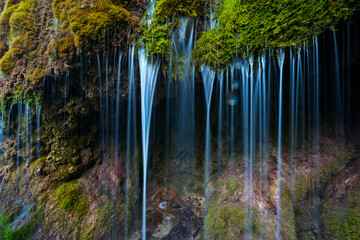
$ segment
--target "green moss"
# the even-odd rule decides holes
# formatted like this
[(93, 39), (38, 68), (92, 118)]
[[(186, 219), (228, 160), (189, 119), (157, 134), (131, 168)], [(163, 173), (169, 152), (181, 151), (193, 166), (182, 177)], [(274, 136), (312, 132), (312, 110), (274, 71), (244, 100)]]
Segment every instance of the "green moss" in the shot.
[(88, 198), (80, 184), (81, 183), (75, 182), (77, 181), (73, 181), (71, 182), (62, 184), (56, 191), (55, 194), (55, 199), (57, 203), (60, 208), (70, 212), (73, 212), (77, 217), (81, 217), (88, 211), (89, 205)]
[(13, 229), (13, 224), (16, 218), (16, 217), (20, 215), (23, 208), (21, 205), (17, 205), (13, 206), (11, 211), (7, 215), (5, 214), (1, 214), (0, 217), (0, 239), (9, 240), (25, 240), (30, 239), (33, 234), (37, 228), (39, 220), (40, 214), (36, 211), (30, 216), (29, 220), (22, 224), (22, 225), (15, 229)]
[(171, 19), (173, 17), (188, 17), (193, 18), (203, 14), (207, 3), (207, 1), (203, 0), (159, 0), (156, 2), (155, 13), (156, 15), (161, 22), (163, 22), (167, 19)]
[(7, 4), (7, 6), (1, 14), (0, 21), (0, 26), (1, 34), (5, 34), (6, 32), (10, 30), (10, 19), (12, 15), (16, 10), (18, 8), (18, 4), (13, 5)]
[(10, 32), (11, 36), (15, 36), (20, 35), (23, 33), (34, 34), (37, 26), (35, 15), (36, 15), (36, 11), (37, 1), (39, 0), (28, 0), (26, 1), (22, 1), (14, 12), (11, 16), (10, 21)]
[(152, 22), (152, 23), (148, 28), (146, 24), (143, 25), (143, 36), (142, 40), (145, 44), (145, 48), (147, 49), (149, 56), (153, 57), (154, 56), (158, 54), (161, 54), (167, 56), (169, 52), (170, 47), (170, 43), (171, 43), (169, 35), (170, 35), (171, 29), (168, 24), (161, 25), (156, 23), (157, 22)]
[(131, 13), (115, 0), (96, 0), (86, 3), (88, 2), (73, 0), (55, 0), (53, 3), (54, 12), (61, 22), (65, 23), (60, 30), (69, 32), (71, 30), (74, 34), (74, 40), (75, 46), (79, 48), (86, 47), (91, 40), (97, 40), (104, 37), (107, 30), (112, 28), (116, 24), (121, 26), (126, 25), (133, 24), (133, 19), (131, 19)]
[(274, 1), (262, 0), (249, 1), (237, 0), (217, 0), (216, 14), (217, 24), (215, 28), (203, 33), (197, 43), (193, 54), (194, 58), (197, 63), (206, 63), (215, 68), (227, 66), (231, 62), (234, 57), (244, 55), (255, 54), (268, 47), (272, 48), (291, 47), (307, 42), (314, 36), (322, 32), (325, 27), (331, 28), (341, 20), (345, 18), (353, 12), (359, 7), (359, 2), (355, 0), (344, 1), (342, 0), (309, 0), (305, 1), (301, 0), (278, 0)]
[(208, 213), (205, 218), (205, 222), (204, 224), (205, 228), (205, 232), (209, 234), (209, 239), (239, 239), (244, 232), (244, 225), (245, 213), (243, 208), (239, 207), (221, 206), (217, 208), (216, 203), (213, 203), (210, 208)]
[(9, 29), (10, 33), (8, 36), (11, 40), (10, 45), (8, 51), (4, 54), (0, 60), (0, 70), (4, 72), (6, 75), (10, 75), (13, 69), (17, 62), (27, 55), (33, 51), (35, 46), (34, 42), (34, 38), (36, 34), (37, 28), (36, 13), (37, 5), (39, 0), (27, 0), (21, 2), (18, 4), (11, 7), (8, 11), (6, 15), (2, 15), (2, 19), (1, 26), (4, 28)]
[(65, 164), (67, 165), (63, 165), (58, 168), (58, 172), (56, 177), (57, 181), (62, 182), (66, 182), (71, 180), (75, 178), (79, 173), (81, 169), (80, 167), (72, 164)]
[(240, 187), (240, 184), (235, 182), (235, 181), (229, 178), (226, 181), (225, 186), (228, 191), (229, 191), (230, 195), (233, 195), (235, 193), (236, 189)]
[(171, 50), (171, 42), (170, 35), (174, 29), (178, 27), (180, 22), (180, 18), (190, 18), (203, 17), (206, 11), (207, 1), (203, 0), (160, 0), (156, 2), (153, 16), (146, 16), (145, 18), (151, 19), (150, 25), (146, 20), (141, 28), (142, 43), (147, 51), (149, 57), (152, 58), (157, 55), (164, 55), (167, 61)]
[(37, 227), (37, 220), (36, 215), (33, 215), (30, 220), (17, 229), (12, 231), (9, 225), (5, 230), (4, 237), (4, 239), (9, 240), (28, 240), (32, 236), (35, 231)]
[[(114, 228), (120, 223), (122, 224), (124, 219), (120, 216), (125, 216), (125, 204), (119, 205), (112, 203), (107, 203), (96, 210), (96, 214), (97, 218), (94, 224), (89, 226), (83, 233), (81, 236), (81, 239), (86, 240), (94, 239), (98, 239), (97, 235), (98, 236), (109, 236)], [(131, 222), (132, 217), (130, 213), (130, 215), (128, 221)]]
[(327, 239), (333, 239), (356, 240), (360, 239), (360, 231), (359, 233), (360, 225), (360, 190), (357, 185), (357, 189), (353, 190), (347, 195), (346, 200), (343, 204), (339, 205), (330, 201), (324, 204), (322, 219), (325, 226), (325, 235)]

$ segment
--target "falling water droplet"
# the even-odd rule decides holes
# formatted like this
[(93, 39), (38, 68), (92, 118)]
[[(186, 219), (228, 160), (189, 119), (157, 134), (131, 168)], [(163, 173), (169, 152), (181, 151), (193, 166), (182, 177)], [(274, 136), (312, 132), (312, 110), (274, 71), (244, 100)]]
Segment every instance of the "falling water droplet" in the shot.
[(240, 88), (240, 81), (238, 80), (234, 80), (234, 81), (232, 85), (233, 89), (236, 90)]
[(238, 95), (234, 92), (230, 92), (229, 94), (228, 92), (227, 101), (230, 106), (234, 106), (237, 105), (238, 101)]

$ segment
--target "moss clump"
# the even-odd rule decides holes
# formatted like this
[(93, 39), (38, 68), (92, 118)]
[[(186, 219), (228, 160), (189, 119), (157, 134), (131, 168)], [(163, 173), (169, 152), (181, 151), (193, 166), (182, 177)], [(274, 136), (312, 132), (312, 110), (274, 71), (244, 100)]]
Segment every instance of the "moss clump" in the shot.
[[(85, 240), (95, 239), (99, 239), (102, 237), (110, 235), (112, 230), (117, 226), (116, 224), (120, 222), (122, 224), (124, 220), (123, 218), (125, 211), (125, 204), (120, 205), (113, 203), (108, 202), (96, 210), (96, 214), (97, 218), (95, 222), (84, 231), (81, 237)], [(128, 221), (131, 222), (131, 217), (130, 215)], [(128, 212), (131, 213), (131, 211)]]
[(239, 239), (245, 231), (244, 227), (245, 213), (243, 208), (241, 207), (222, 206), (217, 208), (215, 202), (211, 206), (207, 215), (205, 218), (205, 230), (208, 234), (209, 239)]
[(232, 58), (238, 55), (246, 55), (256, 53), (267, 47), (276, 48), (296, 46), (310, 40), (313, 36), (318, 34), (323, 31), (324, 27), (332, 27), (339, 21), (345, 18), (356, 10), (359, 5), (359, 1), (353, 0), (346, 1), (338, 0), (309, 0), (305, 1), (301, 0), (277, 0), (273, 1), (263, 0), (246, 1), (242, 0), (217, 0), (216, 14), (217, 24), (215, 28), (203, 33), (197, 43), (193, 55), (197, 63), (209, 63), (213, 68), (227, 66), (232, 60)]
[(33, 234), (37, 228), (38, 226), (38, 220), (39, 214), (36, 212), (31, 215), (27, 221), (20, 226), (15, 229), (14, 228), (13, 224), (15, 221), (16, 217), (20, 215), (21, 213), (22, 207), (20, 206), (16, 206), (9, 214), (5, 215), (6, 214), (1, 214), (0, 217), (0, 239), (9, 240), (25, 240), (30, 239)]
[(155, 12), (157, 17), (160, 22), (163, 22), (174, 17), (188, 17), (193, 18), (203, 14), (207, 1), (203, 0), (160, 0), (156, 2)]
[(324, 204), (323, 214), (322, 217), (325, 228), (325, 235), (327, 239), (333, 239), (356, 240), (360, 239), (360, 231), (359, 233), (360, 225), (360, 190), (358, 186), (357, 189), (351, 191), (349, 195), (344, 203), (340, 205), (335, 202), (329, 201)]
[(235, 193), (236, 189), (240, 187), (240, 184), (235, 182), (231, 179), (230, 178), (226, 180), (225, 186), (228, 191), (229, 191), (230, 195), (233, 195)]
[(156, 2), (153, 16), (146, 16), (150, 22), (146, 21), (145, 20), (141, 28), (142, 36), (142, 41), (147, 52), (149, 57), (153, 57), (159, 54), (164, 55), (167, 60), (171, 49), (170, 47), (171, 43), (170, 35), (174, 29), (178, 27), (180, 22), (180, 18), (195, 18), (204, 16), (207, 4), (205, 0), (187, 0), (183, 1), (179, 0), (160, 0)]
[[(11, 5), (7, 8), (6, 6), (4, 12), (1, 17), (1, 22), (0, 26), (7, 34), (8, 39), (11, 40), (9, 47), (7, 51), (0, 60), (0, 70), (4, 72), (6, 75), (10, 75), (13, 69), (17, 62), (21, 60), (25, 57), (26, 59), (27, 54), (34, 50), (35, 47), (34, 40), (37, 30), (37, 26), (36, 15), (37, 7), (40, 0), (27, 0), (19, 3), (15, 5)], [(6, 46), (2, 46), (1, 48), (5, 53)]]
[[(123, 26), (133, 25), (136, 21), (131, 16), (131, 12), (124, 8), (124, 6), (120, 4), (120, 1), (114, 0), (96, 0), (85, 2), (86, 1), (68, 0), (55, 0), (53, 3), (54, 12), (62, 24), (61, 27), (61, 31), (65, 31), (69, 33), (72, 31), (74, 35), (74, 39), (73, 40), (77, 48), (86, 47), (91, 40), (97, 40), (104, 37), (107, 30), (112, 28), (114, 25)], [(71, 38), (67, 34), (65, 38)], [(64, 48), (68, 50), (68, 47)]]
[(77, 181), (73, 181), (71, 182), (62, 184), (56, 191), (55, 194), (55, 199), (57, 203), (60, 208), (70, 212), (73, 212), (77, 217), (81, 217), (88, 211), (89, 205), (88, 198), (80, 184), (81, 183), (75, 182)]
[(30, 221), (27, 222), (17, 229), (12, 231), (9, 225), (5, 230), (4, 237), (5, 240), (27, 240), (32, 236), (35, 231), (37, 227), (37, 220), (36, 215), (35, 215), (31, 217)]

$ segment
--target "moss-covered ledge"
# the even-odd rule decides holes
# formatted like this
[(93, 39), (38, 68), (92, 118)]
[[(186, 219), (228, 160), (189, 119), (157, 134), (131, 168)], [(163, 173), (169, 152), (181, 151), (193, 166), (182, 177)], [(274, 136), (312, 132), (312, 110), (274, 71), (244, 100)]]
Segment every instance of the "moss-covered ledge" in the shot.
[(355, 0), (350, 0), (346, 1), (340, 0), (277, 0), (273, 1), (263, 0), (246, 1), (242, 0), (217, 0), (215, 16), (217, 24), (215, 28), (203, 33), (197, 43), (196, 47), (193, 52), (193, 58), (198, 63), (207, 63), (214, 68), (218, 67), (222, 68), (230, 64), (234, 56), (238, 56), (251, 55), (261, 51), (266, 48), (279, 48), (296, 46), (305, 42), (309, 42), (313, 37), (319, 34), (326, 28), (333, 28), (340, 21), (346, 18), (359, 8), (360, 2)]
[(142, 43), (147, 51), (149, 57), (151, 58), (157, 55), (163, 55), (167, 61), (171, 50), (171, 34), (179, 25), (182, 18), (198, 18), (202, 19), (206, 16), (208, 7), (206, 0), (159, 0), (155, 2), (154, 13), (151, 17), (148, 13), (144, 18), (150, 21), (144, 21), (141, 27), (141, 31)]

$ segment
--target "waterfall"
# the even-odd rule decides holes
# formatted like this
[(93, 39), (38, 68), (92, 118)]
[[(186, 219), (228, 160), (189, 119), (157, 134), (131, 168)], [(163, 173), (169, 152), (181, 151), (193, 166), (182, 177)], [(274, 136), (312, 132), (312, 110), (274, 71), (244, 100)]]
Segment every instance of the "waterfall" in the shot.
[(208, 67), (203, 65), (201, 68), (201, 70), (204, 86), (205, 95), (206, 107), (206, 126), (205, 149), (205, 157), (204, 176), (204, 180), (205, 180), (204, 184), (205, 202), (206, 200), (205, 207), (207, 210), (208, 198), (209, 191), (208, 187), (210, 178), (210, 172), (211, 150), (211, 142), (210, 119), (210, 110), (212, 94), (213, 89), (213, 85), (215, 77), (215, 72), (213, 71)]
[[(4, 126), (4, 110), (1, 110), (0, 126), (0, 147), (1, 145), (3, 136)], [(2, 153), (1, 149), (0, 152), (1, 153)]]
[[(128, 239), (129, 229), (129, 216), (130, 200), (129, 191), (130, 185), (129, 187), (130, 181), (130, 164), (131, 152), (133, 148), (133, 154), (136, 150), (136, 92), (134, 74), (135, 69), (134, 68), (135, 46), (133, 45), (129, 47), (128, 66), (128, 76), (129, 80), (128, 95), (128, 102), (127, 125), (127, 144), (126, 167), (126, 184), (125, 193), (126, 197), (125, 208), (125, 239)], [(131, 143), (135, 144), (134, 145), (132, 149), (131, 147), (132, 147)], [(134, 139), (131, 138), (133, 134)]]
[(30, 109), (28, 104), (26, 104), (25, 107), (24, 117), (25, 133), (25, 138), (26, 154), (24, 154), (24, 156), (26, 159), (26, 164), (28, 167), (29, 161), (29, 153), (31, 148), (30, 147), (30, 140), (31, 142), (30, 135), (30, 131), (29, 122), (31, 118), (30, 117)]
[(41, 117), (40, 119), (41, 115), (40, 116), (41, 112), (41, 106), (36, 105), (36, 115), (37, 131), (37, 159), (40, 159), (40, 152), (41, 136), (41, 128), (40, 130), (41, 122)]
[(242, 65), (244, 66), (241, 68), (242, 78), (242, 111), (243, 133), (243, 148), (244, 170), (244, 194), (246, 194), (245, 201), (245, 224), (244, 222), (246, 234), (250, 234), (251, 230), (250, 229), (251, 222), (250, 220), (251, 218), (249, 210), (250, 210), (250, 205), (248, 197), (252, 194), (248, 191), (252, 191), (252, 188), (250, 188), (250, 166), (249, 162), (250, 157), (249, 152), (249, 120), (250, 122), (249, 115), (249, 90), (250, 92), (249, 83), (249, 70), (250, 72), (249, 63), (251, 59), (247, 59)]
[(116, 114), (115, 121), (115, 159), (118, 163), (119, 153), (119, 147), (120, 149), (119, 142), (119, 132), (120, 114), (120, 87), (121, 69), (121, 65), (122, 53), (119, 54), (118, 65), (117, 81), (116, 86), (116, 103), (115, 116)]
[(23, 104), (21, 100), (19, 100), (18, 103), (18, 122), (17, 139), (17, 149), (16, 166), (16, 192), (18, 196), (18, 177), (20, 158), (20, 150), (21, 140), (20, 136), (21, 132), (21, 126), (22, 108)]
[(180, 59), (184, 59), (184, 62), (180, 66), (183, 70), (174, 83), (177, 89), (176, 94), (177, 98), (175, 100), (175, 116), (176, 124), (175, 135), (178, 145), (176, 148), (179, 153), (185, 152), (192, 157), (193, 153), (193, 148), (195, 143), (195, 139), (194, 135), (195, 129), (195, 72), (194, 65), (191, 60), (191, 52), (194, 45), (194, 20), (188, 19), (181, 19), (180, 27), (172, 34), (172, 41), (174, 48), (175, 56), (172, 56), (175, 60)]
[(230, 97), (229, 101), (231, 101), (230, 108), (231, 112), (230, 110), (230, 161), (234, 161), (234, 157), (235, 141), (235, 128), (234, 123), (235, 119), (234, 113), (235, 115), (236, 96), (235, 89), (234, 84), (235, 86), (235, 75), (234, 77), (235, 66), (232, 64), (230, 67), (230, 79), (231, 87), (230, 85), (231, 90)]
[(278, 64), (280, 69), (279, 88), (279, 107), (278, 132), (278, 155), (277, 160), (278, 164), (277, 169), (277, 205), (276, 226), (277, 224), (276, 231), (276, 239), (280, 239), (281, 224), (280, 219), (281, 221), (281, 166), (282, 162), (281, 157), (281, 150), (282, 128), (282, 107), (283, 79), (283, 67), (284, 63), (285, 55), (284, 51), (281, 49), (277, 51), (278, 57)]
[(335, 57), (334, 61), (335, 67), (335, 84), (336, 88), (335, 89), (335, 101), (336, 101), (335, 105), (336, 121), (338, 134), (338, 138), (339, 136), (342, 142), (344, 139), (343, 122), (344, 124), (343, 103), (342, 88), (341, 84), (340, 73), (340, 69), (338, 51), (338, 47), (336, 33), (334, 30), (333, 33), (334, 51)]
[(319, 152), (319, 138), (320, 132), (319, 134), (320, 122), (320, 116), (319, 118), (320, 112), (320, 99), (319, 94), (320, 96), (319, 81), (319, 63), (318, 44), (318, 40), (316, 36), (315, 41), (314, 47), (315, 49), (314, 54), (315, 62), (314, 60), (315, 67), (314, 65), (315, 73), (315, 87), (314, 91), (315, 97), (314, 105), (315, 103), (314, 109), (315, 127), (315, 131), (316, 151), (317, 155)]
[(221, 71), (218, 76), (219, 84), (219, 104), (218, 129), (218, 143), (217, 141), (218, 153), (217, 155), (218, 159), (218, 164), (217, 168), (218, 172), (218, 178), (220, 177), (222, 162), (222, 131), (223, 133), (222, 126), (222, 119), (223, 109), (222, 111), (223, 105), (223, 87), (224, 73), (225, 72)]
[(63, 122), (64, 126), (64, 130), (63, 128), (64, 134), (64, 140), (66, 136), (66, 109), (67, 101), (69, 97), (68, 94), (69, 96), (69, 74), (67, 73), (65, 77), (64, 95), (64, 121), (63, 119), (64, 123)]
[(290, 112), (290, 118), (291, 124), (290, 122), (291, 130), (291, 179), (292, 191), (295, 181), (295, 172), (294, 174), (293, 170), (295, 167), (295, 162), (296, 148), (297, 150), (296, 143), (296, 139), (297, 133), (296, 135), (297, 130), (296, 127), (297, 117), (296, 119), (297, 113), (297, 109), (295, 106), (295, 101), (296, 96), (295, 89), (296, 84), (295, 75), (295, 62), (296, 60), (294, 56), (293, 57), (292, 49), (290, 49), (290, 100), (290, 104), (291, 108)]
[(104, 140), (105, 144), (108, 140), (109, 132), (109, 57), (110, 56), (106, 55), (105, 66), (105, 87), (105, 116), (104, 129), (105, 133)]
[(261, 58), (262, 74), (262, 105), (262, 109), (259, 110), (262, 114), (262, 122), (260, 123), (262, 130), (262, 142), (259, 143), (262, 145), (263, 152), (260, 156), (260, 191), (262, 195), (263, 184), (262, 186), (263, 178), (263, 176), (266, 176), (266, 172), (264, 170), (264, 165), (268, 164), (267, 163), (263, 161), (265, 160), (266, 161), (268, 153), (268, 140), (269, 142), (268, 135), (268, 121), (269, 123), (268, 116), (268, 105), (267, 100), (268, 102), (267, 90), (266, 92), (268, 86), (266, 84), (266, 54), (264, 53)]
[(103, 118), (103, 106), (102, 93), (102, 89), (101, 70), (101, 66), (99, 53), (97, 53), (98, 74), (99, 82), (99, 101), (100, 99), (99, 111), (100, 117), (99, 115), (100, 125), (100, 137), (101, 155), (101, 160), (103, 160), (104, 146), (105, 146), (104, 141), (104, 128), (103, 123), (104, 125)]
[(160, 64), (159, 60), (154, 60), (154, 63), (149, 62), (144, 49), (139, 49), (138, 53), (139, 61), (140, 74), (141, 88), (141, 107), (142, 129), (142, 136), (143, 158), (143, 203), (142, 208), (143, 212), (142, 219), (143, 222), (142, 227), (142, 239), (146, 240), (146, 197), (147, 177), (148, 155), (149, 140), (151, 117), (152, 109), (156, 83)]

